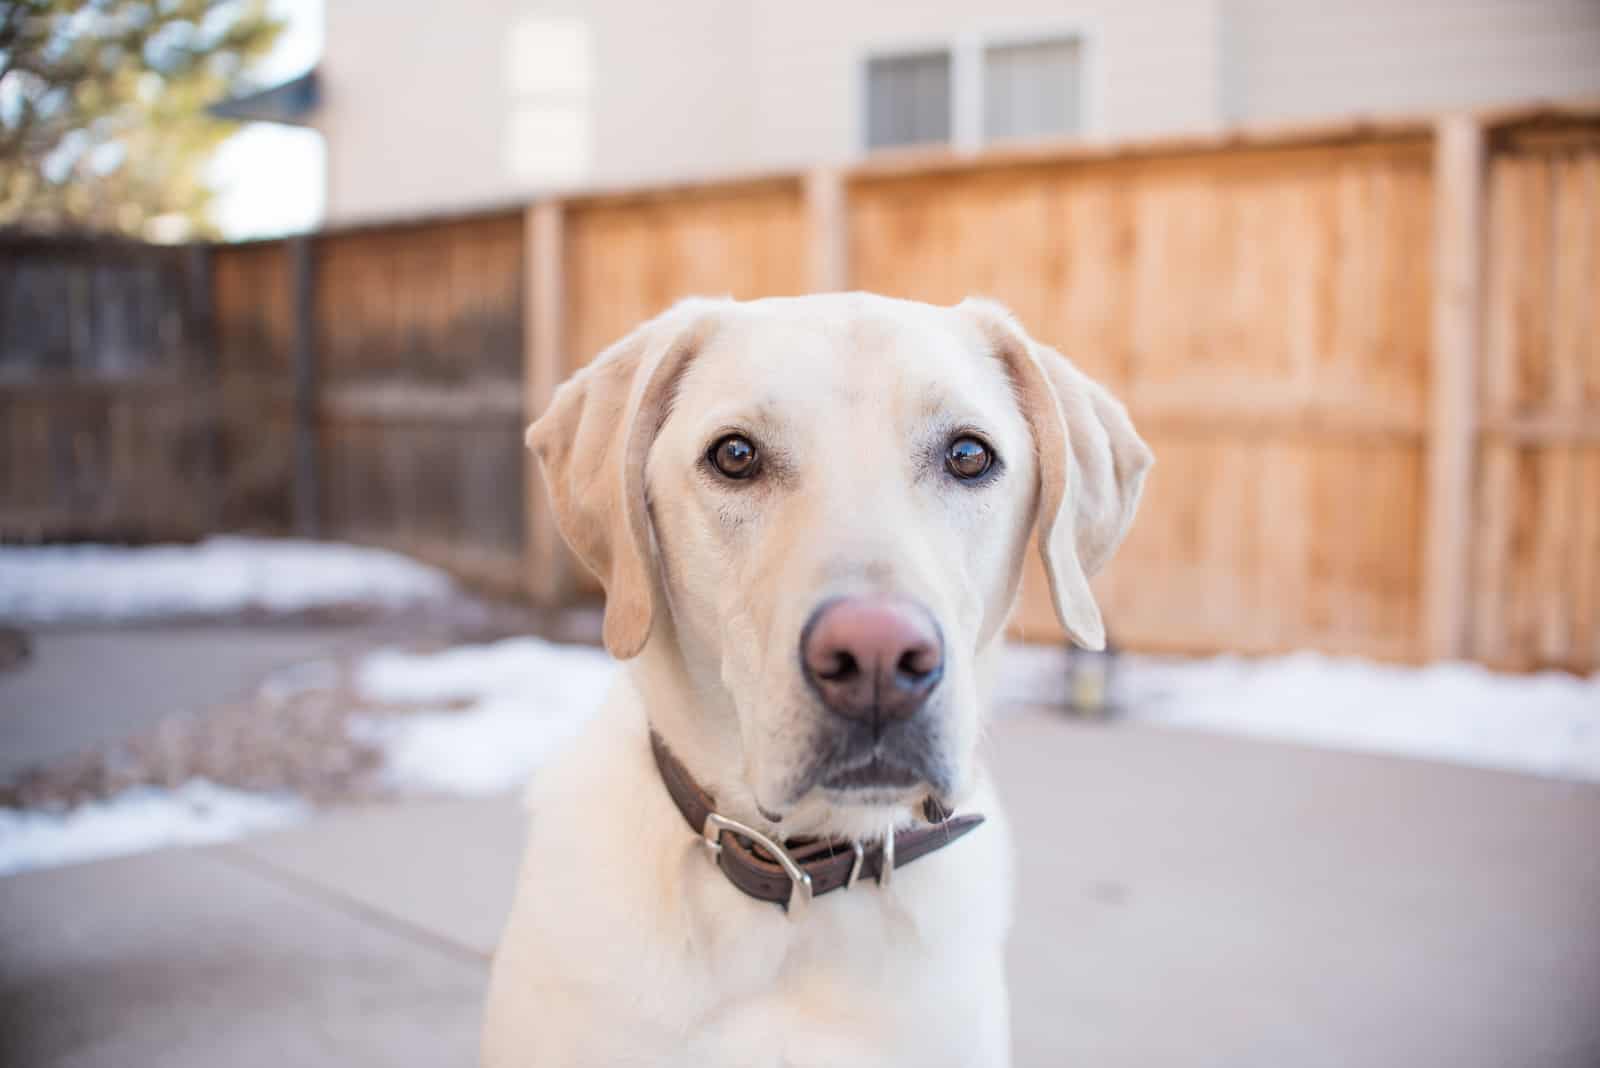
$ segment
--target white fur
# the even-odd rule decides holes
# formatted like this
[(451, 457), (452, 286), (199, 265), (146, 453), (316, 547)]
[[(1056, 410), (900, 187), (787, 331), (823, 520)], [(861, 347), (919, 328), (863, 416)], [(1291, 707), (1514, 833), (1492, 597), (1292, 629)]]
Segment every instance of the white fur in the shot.
[[(1148, 456), (1130, 428), (1110, 419), (1096, 438), (1071, 425), (1073, 457), (1061, 429), (1040, 431), (1039, 409), (1091, 412), (1086, 378), (1066, 376), (992, 305), (943, 308), (856, 294), (753, 302), (693, 302), (645, 326), (572, 381), (530, 435), (551, 476), (563, 531), (612, 586), (608, 641), (633, 658), (602, 713), (570, 753), (544, 770), (528, 794), (532, 822), (514, 909), (494, 964), (482, 1058), (492, 1068), (568, 1065), (800, 1066), (1009, 1064), (1009, 1027), (1002, 949), (1010, 921), (1011, 863), (1008, 826), (979, 754), (987, 670), (1017, 596), (1023, 554), (1043, 497), (1058, 502), (1071, 487), (1039, 485), (1044, 472), (1070, 472), (1109, 520), (1098, 525), (1078, 514), (1081, 535), (1114, 546), (1130, 518)], [(926, 788), (870, 798), (834, 795), (805, 777), (810, 744), (827, 719), (799, 673), (798, 636), (810, 611), (826, 597), (866, 590), (915, 597), (935, 616), (946, 640), (946, 675), (927, 707), (948, 772), (943, 800), (988, 821), (961, 840), (897, 871), (888, 888), (866, 883), (817, 898), (801, 917), (741, 894), (714, 865), (659, 781), (647, 737), (653, 724), (726, 814), (780, 837), (819, 833), (866, 840), (913, 823)], [(722, 484), (699, 461), (726, 428), (752, 431), (775, 466), (762, 486)], [(951, 428), (979, 429), (1004, 460), (1003, 476), (984, 488), (955, 484), (938, 463)], [(619, 457), (644, 457), (643, 501), (630, 498), (638, 479)], [(1035, 361), (1031, 387), (1018, 383), (1017, 360)], [(1063, 398), (1037, 373), (1040, 366), (1075, 393)], [(599, 455), (598, 471), (573, 467)]]

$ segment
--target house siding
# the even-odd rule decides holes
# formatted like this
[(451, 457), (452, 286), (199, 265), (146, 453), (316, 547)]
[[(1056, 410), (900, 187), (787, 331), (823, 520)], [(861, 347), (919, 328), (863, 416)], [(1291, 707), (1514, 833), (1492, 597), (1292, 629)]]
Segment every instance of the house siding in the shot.
[(1600, 2), (1592, 0), (1348, 0), (1333, 5), (1309, 0), (1226, 0), (1221, 12), (1225, 77), (1223, 116), (1231, 120), (1298, 120), (1353, 113), (1413, 112), (1600, 94)]
[(591, 28), (595, 75), (586, 115), (592, 149), (578, 185), (609, 186), (846, 162), (863, 152), (861, 70), (868, 52), (1077, 31), (1086, 39), (1083, 134), (1098, 140), (1210, 131), (1224, 124), (1328, 119), (1600, 94), (1600, 0), (1346, 0), (1338, 5), (1299, 0), (1001, 0), (984, 11), (965, 0), (808, 0), (678, 0), (666, 5), (626, 0), (474, 0), (470, 15), (432, 0), (339, 0), (328, 4), (323, 106), (316, 122), (327, 139), (328, 218), (336, 223), (470, 208), (524, 199), (552, 187), (517, 175), (508, 163), (507, 136), (516, 99), (507, 82), (506, 40), (520, 17), (553, 16), (581, 19)]

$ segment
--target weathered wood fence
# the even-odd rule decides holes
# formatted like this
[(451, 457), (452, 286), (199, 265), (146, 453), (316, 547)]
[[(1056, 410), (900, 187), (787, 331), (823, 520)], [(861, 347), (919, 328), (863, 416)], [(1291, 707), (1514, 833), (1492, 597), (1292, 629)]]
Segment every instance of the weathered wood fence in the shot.
[[(520, 424), (541, 410), (557, 382), (640, 320), (685, 294), (726, 293), (743, 297), (856, 287), (940, 302), (979, 292), (1007, 302), (1038, 337), (1061, 348), (1126, 399), (1160, 459), (1131, 540), (1097, 585), (1114, 635), (1127, 647), (1176, 651), (1321, 649), (1391, 658), (1472, 657), (1507, 668), (1600, 666), (1600, 107), (1588, 105), (1113, 146), (1051, 146), (971, 157), (904, 154), (837, 171), (552, 198), (502, 214), (331, 233), (210, 251), (217, 409), (215, 513), (225, 525), (272, 523), (398, 546), (551, 602), (595, 589), (562, 547), (520, 443)], [(1057, 637), (1037, 575), (1031, 577), (1016, 627), (1029, 638)], [(14, 512), (10, 468), (0, 516)]]
[(215, 528), (219, 459), (213, 430), (215, 366), (209, 335), (208, 266), (204, 250), (157, 248), (112, 240), (47, 239), (0, 235), (0, 535), (16, 538), (77, 538), (182, 537)]
[(215, 276), (219, 358), (224, 379), (224, 430), (235, 472), (232, 497), (243, 514), (272, 499), (281, 525), (294, 531), (397, 548), (451, 569), (483, 586), (520, 591), (525, 584), (523, 521), (523, 215), (518, 211), (431, 222), (375, 227), (215, 249)]

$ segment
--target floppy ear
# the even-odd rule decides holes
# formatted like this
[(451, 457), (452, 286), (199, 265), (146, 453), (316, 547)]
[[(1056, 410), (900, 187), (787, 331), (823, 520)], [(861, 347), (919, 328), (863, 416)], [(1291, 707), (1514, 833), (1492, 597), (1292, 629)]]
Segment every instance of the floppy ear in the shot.
[(1068, 635), (1082, 647), (1103, 649), (1106, 631), (1088, 581), (1109, 561), (1130, 527), (1153, 456), (1135, 430), (1123, 405), (1056, 351), (1032, 340), (1005, 309), (988, 301), (967, 300), (960, 307), (974, 316), (1011, 374), (1022, 410), (1032, 429), (1038, 453), (1039, 488), (1038, 539), (1057, 615)]
[(717, 302), (691, 299), (639, 327), (559, 387), (545, 413), (528, 428), (525, 440), (541, 461), (559, 529), (572, 550), (598, 576), (606, 592), (603, 637), (609, 653), (623, 660), (639, 653), (649, 636), (657, 607), (657, 580), (645, 494), (644, 469), (650, 446), (664, 421), (676, 376), (706, 334)]

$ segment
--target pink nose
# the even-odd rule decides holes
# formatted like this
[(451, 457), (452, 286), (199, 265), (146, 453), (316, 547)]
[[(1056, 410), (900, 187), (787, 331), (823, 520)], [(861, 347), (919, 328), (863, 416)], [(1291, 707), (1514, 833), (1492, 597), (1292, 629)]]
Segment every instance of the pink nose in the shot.
[(880, 726), (910, 717), (922, 706), (943, 675), (943, 651), (940, 630), (927, 610), (915, 602), (902, 598), (876, 595), (844, 597), (825, 602), (815, 611), (801, 634), (801, 658), (806, 676), (829, 709), (840, 716)]

